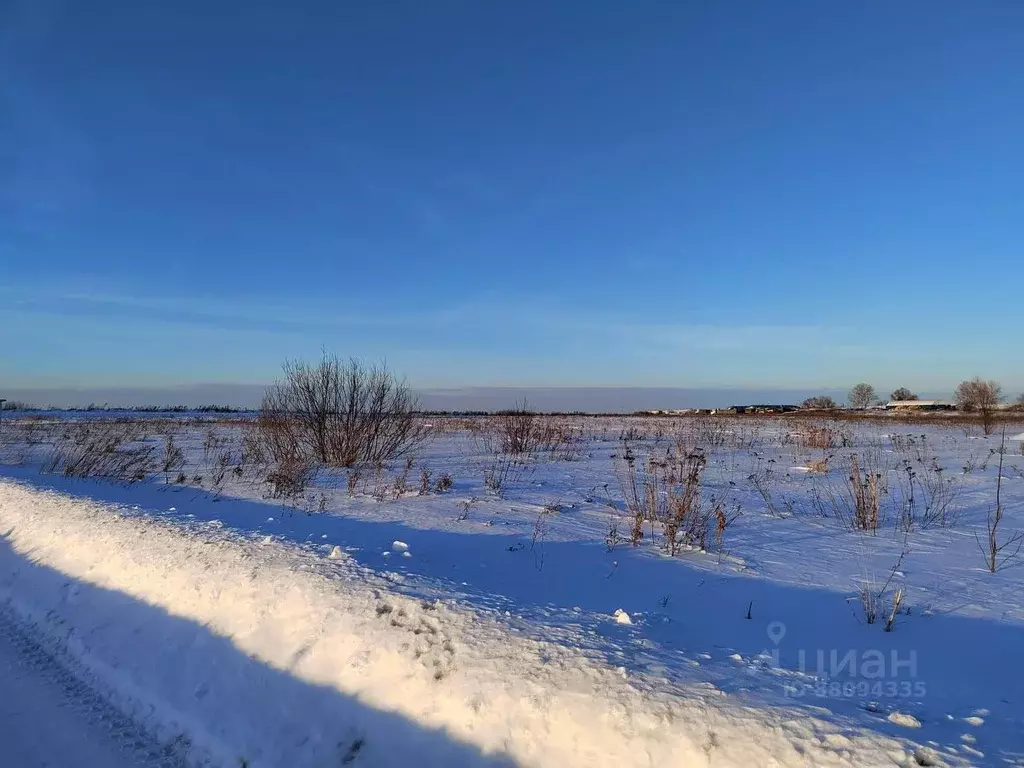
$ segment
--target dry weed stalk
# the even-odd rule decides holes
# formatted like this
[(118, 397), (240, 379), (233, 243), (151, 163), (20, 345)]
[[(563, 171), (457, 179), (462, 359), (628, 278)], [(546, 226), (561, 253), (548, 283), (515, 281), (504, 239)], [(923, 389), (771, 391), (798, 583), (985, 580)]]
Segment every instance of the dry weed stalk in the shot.
[(1004, 516), (1004, 510), (1001, 493), (1003, 476), (1004, 460), (1006, 449), (1006, 428), (1004, 424), (999, 450), (995, 506), (989, 510), (986, 520), (986, 540), (984, 544), (975, 533), (978, 545), (984, 557), (987, 569), (993, 574), (1018, 558), (1024, 542), (1024, 532), (1016, 532), (1003, 542), (999, 543), (998, 530)]

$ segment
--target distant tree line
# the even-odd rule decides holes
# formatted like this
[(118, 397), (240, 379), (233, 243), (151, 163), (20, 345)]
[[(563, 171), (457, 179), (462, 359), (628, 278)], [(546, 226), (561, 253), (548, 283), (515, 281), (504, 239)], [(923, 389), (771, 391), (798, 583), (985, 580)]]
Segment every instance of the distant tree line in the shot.
[[(980, 414), (987, 435), (991, 433), (994, 414), (1005, 400), (1001, 385), (997, 382), (976, 377), (962, 382), (956, 388), (953, 398), (958, 410), (963, 412)], [(855, 385), (848, 394), (847, 399), (849, 406), (854, 409), (865, 409), (883, 402), (877, 395), (874, 387), (868, 383), (862, 382)], [(826, 410), (839, 408), (834, 399), (825, 394), (805, 399), (800, 406), (805, 409)], [(890, 401), (899, 402), (910, 402), (919, 400), (919, 395), (905, 387), (899, 387), (890, 394)], [(1015, 410), (1024, 409), (1024, 394), (1020, 394), (1011, 407)]]

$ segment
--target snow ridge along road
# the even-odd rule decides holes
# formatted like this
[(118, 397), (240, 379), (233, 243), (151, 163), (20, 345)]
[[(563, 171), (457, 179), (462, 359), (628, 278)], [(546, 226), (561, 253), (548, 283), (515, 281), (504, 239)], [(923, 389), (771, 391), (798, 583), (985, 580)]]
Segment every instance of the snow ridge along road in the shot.
[(174, 522), (0, 479), (0, 598), (14, 613), (60, 643), (64, 651), (109, 694), (112, 703), (164, 742), (186, 747), (190, 764), (216, 766), (494, 766), (726, 766), (915, 765), (915, 746), (877, 733), (809, 717), (806, 711), (743, 706), (714, 688), (691, 690), (609, 667), (575, 648), (522, 638), (491, 617), (449, 600), (426, 602), (395, 594), (387, 575), (312, 551), (233, 533), (217, 525)]

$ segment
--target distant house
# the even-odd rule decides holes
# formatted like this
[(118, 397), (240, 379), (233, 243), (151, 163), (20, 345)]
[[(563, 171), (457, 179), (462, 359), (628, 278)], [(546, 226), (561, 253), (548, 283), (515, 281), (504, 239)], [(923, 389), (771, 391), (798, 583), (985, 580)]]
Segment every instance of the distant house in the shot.
[(935, 400), (904, 400), (902, 401), (890, 401), (885, 406), (885, 410), (890, 411), (956, 411), (956, 405), (947, 401)]

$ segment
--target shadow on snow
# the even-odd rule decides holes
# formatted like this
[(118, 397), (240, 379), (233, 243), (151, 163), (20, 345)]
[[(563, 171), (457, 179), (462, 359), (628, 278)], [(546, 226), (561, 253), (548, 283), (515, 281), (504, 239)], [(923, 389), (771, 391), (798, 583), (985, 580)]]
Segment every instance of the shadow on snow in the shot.
[[(420, 529), (404, 523), (368, 521), (337, 515), (293, 511), (277, 503), (225, 498), (218, 502), (194, 490), (147, 484), (127, 487), (39, 474), (34, 470), (4, 467), (0, 473), (36, 486), (130, 507), (128, 511), (191, 522), (218, 521), (244, 535), (270, 535), (327, 553), (336, 544), (366, 568), (402, 574), (394, 589), (416, 597), (453, 597), (489, 612), (521, 632), (597, 652), (611, 665), (651, 674), (665, 687), (710, 683), (754, 706), (779, 705), (831, 710), (849, 724), (953, 750), (975, 763), (1021, 758), (1024, 713), (1022, 697), (1024, 625), (953, 614), (922, 615), (918, 609), (898, 618), (895, 632), (857, 621), (858, 607), (839, 592), (702, 569), (682, 558), (668, 559), (623, 545), (609, 554), (602, 545), (573, 542), (531, 542), (529, 535), (466, 531), (455, 523), (448, 530)], [(828, 676), (832, 655), (851, 662), (831, 681), (855, 687), (821, 697), (813, 690), (820, 652)], [(893, 710), (913, 714), (921, 723), (920, 730), (903, 728), (886, 720)], [(382, 557), (396, 538), (410, 544), (412, 558)], [(865, 677), (879, 670), (866, 664), (874, 651), (884, 658), (884, 677)], [(970, 734), (985, 757), (964, 753), (963, 734)], [(618, 607), (629, 612), (633, 625), (618, 625), (611, 616)], [(981, 710), (985, 725), (973, 726), (964, 720)], [(798, 698), (784, 694), (787, 685), (805, 691)], [(821, 546), (830, 546), (829, 535), (822, 531)], [(752, 601), (752, 619), (744, 618)]]
[[(61, 638), (55, 652), (58, 657), (72, 657), (71, 666), (145, 725), (153, 726), (151, 715), (156, 713), (160, 726), (154, 735), (164, 744), (186, 733), (192, 737), (193, 758), (207, 750), (225, 765), (294, 766), (298, 765), (435, 766), (512, 766), (516, 764), (505, 755), (487, 755), (439, 730), (424, 727), (399, 714), (379, 710), (333, 688), (307, 682), (252, 657), (208, 628), (122, 593), (72, 578), (15, 552), (5, 535), (0, 538), (0, 588), (10, 593), (16, 616), (27, 606), (33, 622), (43, 624), (43, 639)], [(266, 749), (234, 753), (224, 747), (237, 742), (240, 731), (249, 744), (262, 743)], [(129, 701), (122, 698), (123, 691), (132, 691)], [(64, 620), (77, 628), (69, 633)]]

